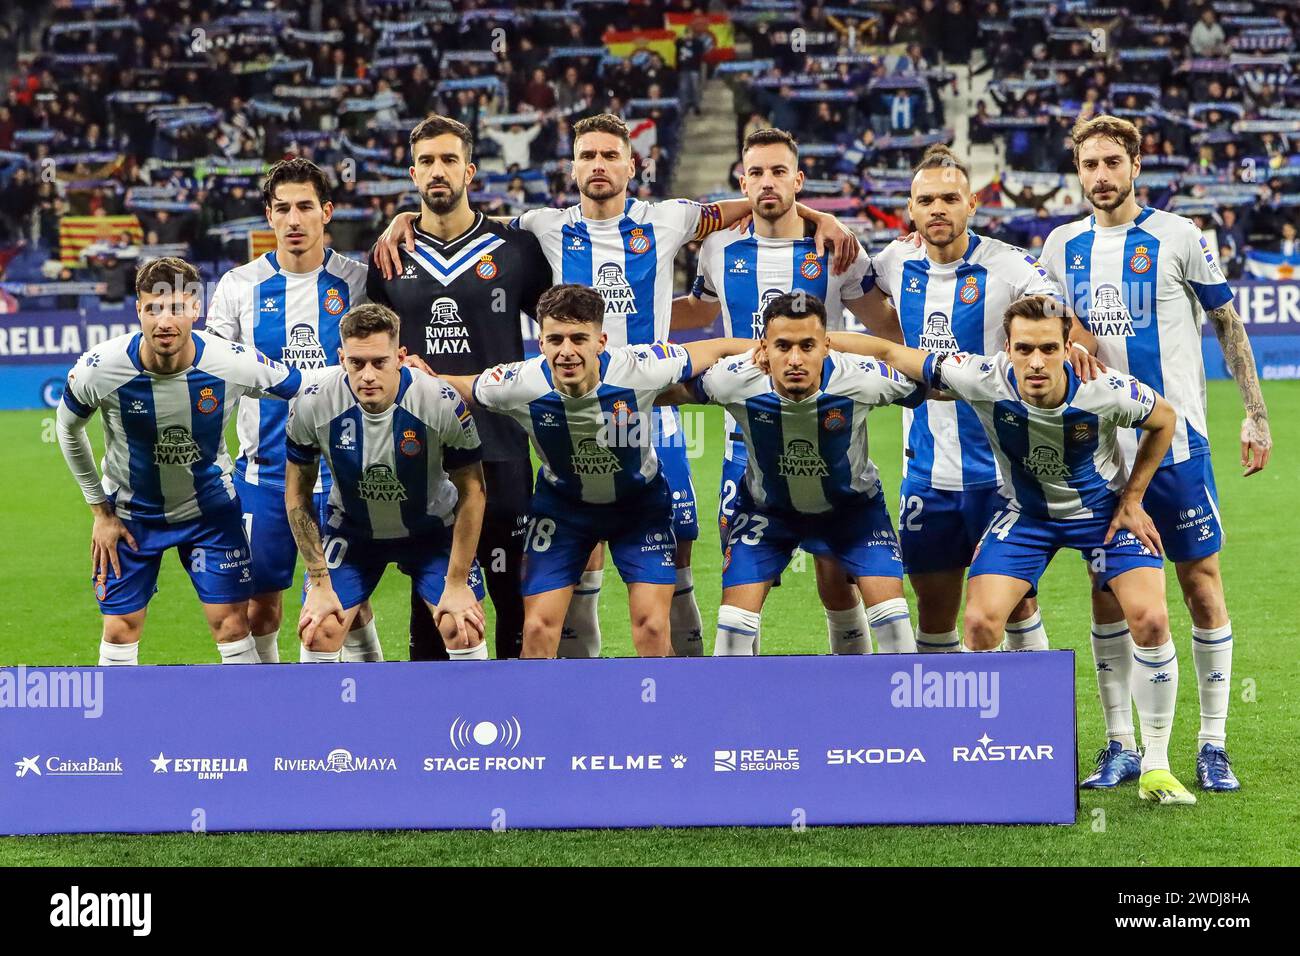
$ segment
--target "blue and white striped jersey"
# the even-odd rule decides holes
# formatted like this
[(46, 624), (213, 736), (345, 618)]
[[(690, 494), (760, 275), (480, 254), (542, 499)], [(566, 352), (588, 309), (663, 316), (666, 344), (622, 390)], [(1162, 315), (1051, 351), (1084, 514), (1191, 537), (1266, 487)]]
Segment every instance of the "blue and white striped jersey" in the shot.
[[(1093, 216), (1056, 228), (1044, 242), (1042, 264), (1059, 283), (1082, 324), (1098, 337), (1100, 360), (1108, 366), (1133, 375), (1165, 397), (1180, 416), (1172, 445), (1162, 464), (1171, 464), (1209, 453), (1206, 413), (1205, 373), (1200, 340), (1202, 309), (1215, 309), (1232, 300), (1232, 292), (1200, 230), (1186, 217), (1146, 207), (1132, 223), (1113, 227), (1098, 227)], [(1121, 436), (1121, 448), (1129, 464), (1135, 456), (1138, 436), (1130, 431)]]
[(541, 475), (555, 491), (572, 500), (590, 504), (603, 504), (626, 500), (644, 489), (660, 474), (660, 463), (655, 450), (654, 402), (661, 392), (691, 376), (691, 359), (683, 346), (665, 343), (607, 348), (599, 356), (600, 378), (596, 389), (575, 399), (554, 388), (551, 371), (542, 355), (522, 362), (498, 365), (479, 374), (473, 385), (475, 399), (482, 407), (511, 416), (526, 429), (542, 464)]
[(260, 397), (267, 395), (287, 401), (298, 393), (304, 377), (297, 369), (285, 366), (248, 347), (197, 331), (191, 333), (197, 350), (192, 367), (172, 375), (158, 375), (143, 370), (140, 359), (140, 331), (112, 338), (83, 356), (69, 373), (62, 401), (70, 411), (83, 419), (102, 409), (106, 451), (101, 465), (104, 492), (114, 499), (118, 516), (151, 523), (179, 523), (230, 508), (237, 498), (230, 477), (233, 466), (225, 447), (224, 428), (241, 396)]
[(356, 399), (343, 368), (329, 369), (320, 382), (306, 387), (292, 408), (287, 427), (286, 457), (298, 464), (316, 460), (323, 454), (334, 476), (328, 499), (327, 528), (349, 536), (380, 539), (408, 538), (453, 525), (458, 495), (447, 473), (481, 460), (480, 440), (470, 412), (453, 388), (435, 378), (403, 366), (396, 401), (379, 415), (365, 411)]
[[(802, 290), (823, 300), (831, 331), (845, 328), (843, 302), (858, 299), (872, 288), (871, 260), (864, 250), (850, 269), (838, 276), (832, 275), (830, 250), (818, 258), (812, 238), (774, 239), (754, 235), (752, 224), (745, 234), (726, 229), (707, 236), (701, 246), (692, 294), (704, 301), (719, 301), (725, 337), (758, 338), (762, 335), (761, 315), (768, 302), (780, 295)], [(744, 461), (745, 445), (729, 438), (736, 430), (736, 423), (728, 411), (725, 425), (727, 438), (725, 458)]]
[[(297, 369), (322, 368), (339, 364), (339, 320), (351, 306), (365, 302), (366, 265), (327, 249), (322, 267), (304, 274), (282, 270), (274, 251), (227, 272), (219, 282), (207, 312), (205, 329), (226, 339), (256, 348), (269, 357)], [(236, 467), (241, 477), (253, 485), (284, 486), (284, 426), (289, 411), (285, 403), (249, 400), (241, 402), (236, 426), (240, 447)]]
[[(1011, 302), (1025, 295), (1044, 294), (1060, 298), (1060, 290), (1033, 257), (1020, 248), (971, 232), (966, 257), (944, 266), (930, 261), (925, 248), (895, 240), (871, 261), (876, 284), (895, 304), (906, 346), (942, 353), (964, 352), (993, 354), (1006, 346), (1002, 325), (1004, 312)], [(911, 481), (936, 489), (957, 491), (996, 487), (1000, 482), (994, 458), (979, 422), (970, 407), (958, 402), (929, 400), (914, 411), (904, 410), (904, 473)]]
[(1066, 364), (1069, 385), (1066, 400), (1057, 408), (1040, 408), (1021, 401), (1009, 356), (1005, 351), (990, 355), (962, 353), (946, 356), (931, 354), (926, 361), (925, 375), (932, 385), (950, 391), (973, 409), (983, 426), (1003, 476), (1001, 493), (1017, 509), (1039, 519), (1083, 519), (1112, 512), (1129, 473), (1118, 448), (1118, 432), (1143, 424), (1154, 408), (1157, 396), (1148, 386), (1116, 370), (1083, 384)]
[(920, 403), (927, 390), (878, 360), (830, 351), (823, 364), (821, 389), (798, 402), (777, 394), (770, 377), (745, 355), (721, 360), (692, 384), (698, 400), (723, 405), (739, 424), (748, 453), (745, 480), (748, 493), (758, 507), (778, 511), (819, 514), (879, 491), (877, 470), (868, 453), (867, 413), (873, 408), (893, 403)]
[(684, 199), (650, 203), (628, 198), (623, 215), (603, 220), (584, 219), (579, 204), (562, 209), (542, 208), (525, 211), (511, 224), (535, 234), (552, 269), (555, 283), (574, 283), (596, 289), (606, 301), (604, 328), (611, 346), (654, 343), (669, 338), (674, 281), (674, 260), (679, 250), (694, 238), (707, 209), (712, 216), (715, 208)]

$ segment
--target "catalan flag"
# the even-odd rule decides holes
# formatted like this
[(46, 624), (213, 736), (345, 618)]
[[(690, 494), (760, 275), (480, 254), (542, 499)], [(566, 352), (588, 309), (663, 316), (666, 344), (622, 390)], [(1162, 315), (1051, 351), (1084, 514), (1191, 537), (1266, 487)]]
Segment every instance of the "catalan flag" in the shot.
[(132, 214), (118, 215), (95, 215), (65, 216), (60, 219), (60, 258), (63, 265), (71, 268), (79, 265), (82, 251), (88, 246), (98, 242), (110, 242), (124, 237), (129, 245), (143, 245), (144, 233), (138, 218)]

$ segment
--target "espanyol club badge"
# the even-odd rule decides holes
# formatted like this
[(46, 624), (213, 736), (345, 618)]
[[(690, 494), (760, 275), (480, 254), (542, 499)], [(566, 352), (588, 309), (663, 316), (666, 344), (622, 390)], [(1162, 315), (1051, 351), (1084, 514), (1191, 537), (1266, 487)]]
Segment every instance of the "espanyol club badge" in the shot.
[(101, 581), (95, 583), (94, 589), (96, 598), (100, 601), (103, 601), (106, 597), (107, 590), (106, 583)]
[(1148, 271), (1151, 266), (1151, 260), (1149, 256), (1147, 247), (1140, 245), (1136, 247), (1129, 264), (1131, 270), (1135, 273), (1142, 274)]
[(629, 251), (635, 254), (643, 254), (649, 250), (651, 246), (651, 241), (644, 233), (643, 229), (638, 227), (633, 229), (630, 234), (627, 241), (627, 247)]
[(622, 400), (618, 400), (613, 403), (612, 410), (612, 416), (615, 423), (619, 425), (626, 425), (630, 417), (630, 411), (627, 402)]
[(800, 268), (800, 273), (806, 280), (816, 280), (822, 273), (822, 265), (817, 259), (816, 253), (810, 252), (805, 255), (805, 259)]
[(980, 292), (978, 284), (978, 279), (974, 276), (968, 276), (958, 295), (961, 302), (968, 305), (972, 305), (978, 301), (980, 297)]
[(498, 274), (499, 270), (490, 254), (484, 254), (476, 266), (475, 271), (476, 275), (481, 279), (486, 281), (494, 279)]
[(403, 432), (403, 436), (398, 448), (404, 456), (410, 457), (414, 457), (418, 455), (422, 449), (422, 445), (418, 438), (415, 430), (408, 429)]
[(345, 304), (337, 288), (331, 288), (327, 290), (323, 305), (324, 310), (331, 315), (337, 315), (343, 312), (345, 308)]
[(829, 431), (837, 431), (844, 427), (846, 423), (846, 418), (840, 409), (831, 408), (824, 417), (822, 422), (823, 428)]
[(219, 401), (214, 394), (214, 390), (210, 387), (205, 387), (201, 389), (198, 399), (196, 402), (196, 409), (203, 414), (210, 414), (216, 411), (219, 405)]

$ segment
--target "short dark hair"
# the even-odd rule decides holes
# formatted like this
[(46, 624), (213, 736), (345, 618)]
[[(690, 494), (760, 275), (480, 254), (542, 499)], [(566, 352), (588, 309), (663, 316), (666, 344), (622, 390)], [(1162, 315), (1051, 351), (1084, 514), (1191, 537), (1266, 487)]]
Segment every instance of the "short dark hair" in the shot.
[(146, 294), (164, 294), (170, 291), (179, 291), (185, 294), (201, 295), (201, 277), (196, 267), (178, 257), (164, 256), (149, 261), (138, 269), (135, 281), (135, 293), (138, 298)]
[(340, 321), (339, 326), (340, 341), (352, 338), (362, 338), (378, 333), (386, 333), (394, 342), (400, 338), (400, 317), (394, 310), (377, 303), (364, 303), (350, 308)]
[(798, 143), (790, 133), (781, 129), (772, 127), (755, 130), (745, 137), (741, 152), (742, 159), (746, 152), (755, 147), (779, 144), (784, 145), (789, 148), (797, 160), (799, 155)]
[(466, 162), (470, 162), (473, 153), (474, 135), (468, 126), (452, 118), (432, 113), (413, 128), (409, 137), (409, 144), (413, 151), (416, 144), (421, 141), (447, 134), (455, 135), (462, 143), (463, 156)]
[(592, 288), (575, 284), (560, 284), (547, 289), (538, 299), (536, 313), (539, 325), (548, 318), (559, 321), (595, 324), (603, 327), (605, 304), (603, 297)]
[(1003, 323), (1004, 335), (1009, 342), (1012, 321), (1017, 318), (1033, 320), (1056, 320), (1060, 322), (1063, 340), (1068, 342), (1072, 323), (1062, 303), (1053, 297), (1045, 295), (1032, 295), (1022, 297), (1012, 302), (1004, 312)]
[(784, 293), (770, 300), (764, 308), (762, 313), (763, 331), (765, 336), (772, 320), (779, 318), (790, 318), (799, 319), (811, 316), (816, 318), (823, 329), (827, 327), (827, 314), (823, 301), (816, 295), (800, 290), (789, 293)]
[(583, 118), (573, 125), (571, 133), (575, 148), (578, 139), (585, 134), (593, 132), (602, 132), (616, 136), (621, 139), (624, 144), (631, 148), (629, 128), (623, 120), (614, 114), (610, 113), (602, 113), (592, 116)]
[(261, 189), (264, 206), (269, 209), (275, 199), (275, 192), (279, 185), (287, 183), (310, 183), (315, 189), (318, 200), (322, 206), (331, 201), (332, 189), (330, 182), (321, 168), (311, 161), (301, 157), (297, 157), (277, 162), (271, 166), (263, 180)]
[(946, 144), (934, 144), (927, 149), (914, 170), (914, 175), (926, 169), (943, 168), (955, 169), (963, 174), (969, 186), (970, 182), (970, 173), (969, 166), (959, 158), (955, 152)]
[(1091, 138), (1100, 136), (1110, 139), (1123, 147), (1131, 160), (1136, 161), (1139, 157), (1142, 139), (1141, 133), (1132, 122), (1119, 117), (1103, 114), (1090, 119), (1077, 122), (1071, 131), (1071, 137), (1076, 167), (1077, 167), (1079, 150)]

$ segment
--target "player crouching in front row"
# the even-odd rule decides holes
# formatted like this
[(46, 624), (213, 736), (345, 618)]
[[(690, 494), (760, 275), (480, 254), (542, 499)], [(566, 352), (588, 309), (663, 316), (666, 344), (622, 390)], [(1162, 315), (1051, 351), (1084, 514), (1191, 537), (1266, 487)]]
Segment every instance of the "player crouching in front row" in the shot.
[[(1130, 682), (1145, 745), (1138, 794), (1161, 804), (1192, 804), (1196, 798), (1170, 773), (1167, 754), (1178, 686), (1177, 654), (1170, 637), (1160, 536), (1141, 504), (1145, 490), (1171, 443), (1177, 419), (1172, 406), (1145, 384), (1115, 370), (1082, 383), (1066, 362), (1070, 323), (1059, 303), (1045, 296), (1029, 296), (1011, 303), (1004, 315), (1007, 350), (992, 356), (963, 353), (943, 356), (872, 338), (873, 353), (903, 372), (967, 402), (979, 416), (1000, 467), (1006, 501), (987, 527), (971, 564), (963, 636), (969, 650), (996, 650), (1009, 613), (1035, 586), (1054, 554), (1061, 547), (1077, 549), (1089, 564), (1095, 587), (1111, 591), (1124, 609), (1132, 636), (1134, 660), (1142, 666)], [(1127, 482), (1118, 440), (1121, 430), (1137, 427), (1144, 432)]]
[[(452, 660), (485, 659), (482, 574), (474, 558), (486, 505), (479, 436), (466, 406), (448, 385), (402, 365), (398, 315), (382, 305), (366, 304), (352, 308), (339, 323), (341, 366), (327, 368), (318, 384), (306, 389), (292, 408), (287, 426), (286, 509), (291, 529), (306, 564), (309, 586), (298, 628), (309, 661), (334, 661), (362, 603), (369, 598), (391, 560), (410, 577), (431, 611)], [(320, 454), (324, 453), (334, 478), (321, 527), (312, 501)]]
[[(916, 405), (925, 400), (926, 389), (880, 362), (832, 351), (832, 344), (856, 351), (869, 337), (842, 333), (827, 336), (825, 307), (818, 297), (800, 291), (775, 297), (764, 309), (762, 343), (754, 358), (735, 356), (664, 396), (666, 402), (716, 403), (725, 407), (740, 427), (747, 453), (746, 469), (725, 545), (722, 598), (714, 654), (718, 656), (756, 656), (762, 607), (774, 582), (799, 546), (815, 556), (833, 558), (851, 575), (863, 597), (869, 627), (881, 652), (915, 653), (916, 647), (902, 585), (903, 570), (898, 542), (868, 450), (867, 415), (872, 408), (894, 403)], [(870, 635), (860, 634), (831, 646), (834, 653), (872, 653)]]
[(585, 286), (562, 284), (545, 291), (536, 303), (542, 355), (526, 361), (499, 365), (476, 376), (443, 376), (466, 400), (516, 419), (526, 430), (541, 462), (525, 544), (523, 658), (554, 658), (558, 651), (563, 623), (575, 588), (594, 547), (604, 539), (628, 588), (633, 643), (640, 656), (669, 656), (672, 652), (669, 629), (670, 608), (677, 579), (671, 496), (655, 448), (654, 403), (662, 392), (727, 355), (754, 347), (750, 339), (712, 339), (681, 345), (661, 343), (606, 348), (608, 337), (603, 330), (605, 303), (599, 293)]

